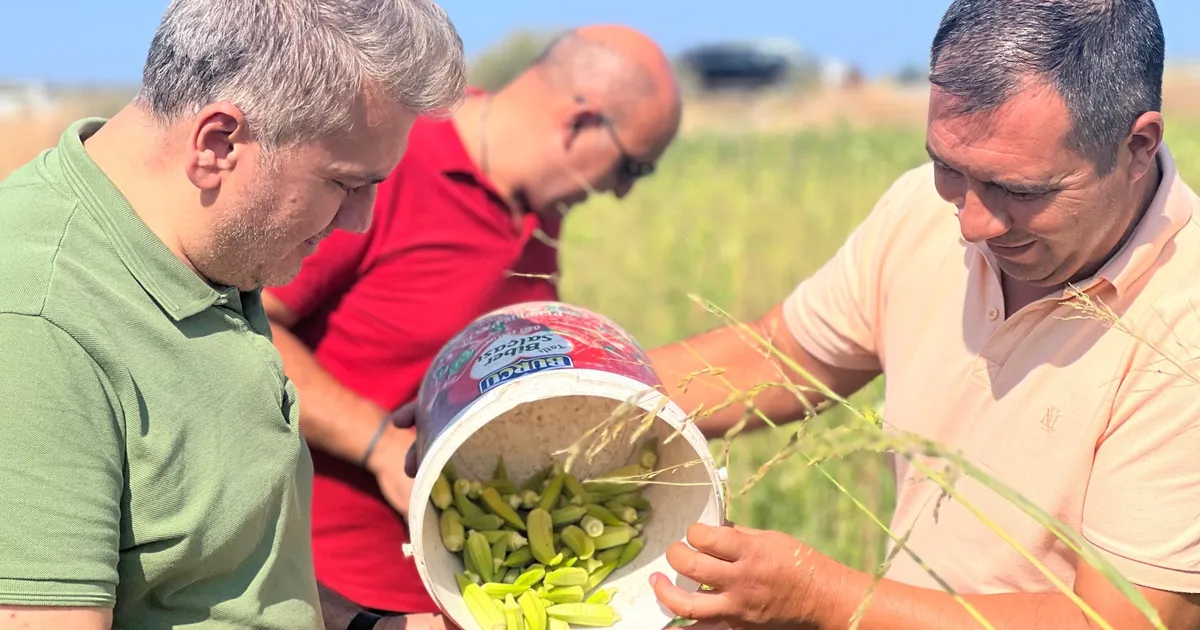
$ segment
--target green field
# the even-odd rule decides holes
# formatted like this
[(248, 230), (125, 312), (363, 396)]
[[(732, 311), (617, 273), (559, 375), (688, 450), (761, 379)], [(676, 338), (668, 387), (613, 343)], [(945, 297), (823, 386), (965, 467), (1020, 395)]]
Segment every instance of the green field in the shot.
[[(719, 322), (687, 297), (695, 293), (743, 319), (756, 317), (785, 296), (801, 280), (829, 258), (896, 177), (925, 160), (923, 129), (858, 131), (841, 130), (755, 137), (690, 137), (679, 140), (665, 157), (660, 172), (619, 203), (609, 198), (593, 200), (570, 217), (562, 243), (563, 299), (594, 309), (617, 320), (648, 348), (715, 327)], [(775, 469), (745, 497), (734, 500), (733, 519), (742, 524), (787, 532), (851, 567), (872, 571), (883, 559), (885, 534), (844, 494), (818, 472), (796, 458)], [(886, 523), (893, 507), (890, 471), (881, 456), (866, 452), (826, 464), (825, 469)], [(764, 462), (782, 448), (794, 426), (741, 437), (733, 444), (730, 487), (737, 489)], [(1168, 130), (1167, 141), (1189, 183), (1200, 183), (1200, 126), (1175, 124)], [(867, 406), (879, 401), (879, 380), (853, 400)], [(819, 418), (822, 425), (839, 423), (847, 412), (839, 409)]]

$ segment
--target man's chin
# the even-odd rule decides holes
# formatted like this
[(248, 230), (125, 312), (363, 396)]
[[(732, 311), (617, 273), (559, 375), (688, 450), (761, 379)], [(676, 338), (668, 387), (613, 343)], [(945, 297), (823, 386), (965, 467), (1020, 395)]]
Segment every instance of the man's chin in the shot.
[(1009, 279), (1030, 287), (1050, 289), (1063, 284), (1057, 280), (1056, 269), (1048, 268), (1044, 265), (1024, 265), (1000, 258), (999, 265), (1001, 270)]
[(261, 286), (268, 287), (276, 287), (286, 285), (295, 279), (299, 274), (301, 267), (298, 263), (281, 266), (273, 270), (267, 277)]
[(269, 287), (286, 285), (295, 279), (301, 271), (304, 259), (316, 253), (317, 245), (311, 245), (305, 242), (289, 253), (287, 257), (265, 271), (254, 275), (263, 280), (259, 286)]

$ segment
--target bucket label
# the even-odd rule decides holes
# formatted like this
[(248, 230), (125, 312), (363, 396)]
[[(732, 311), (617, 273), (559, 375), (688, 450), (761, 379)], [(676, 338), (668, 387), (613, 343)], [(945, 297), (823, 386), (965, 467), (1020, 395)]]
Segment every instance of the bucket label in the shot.
[(423, 453), (430, 443), (455, 420), (459, 413), (484, 395), (515, 381), (548, 371), (586, 369), (624, 376), (649, 388), (662, 386), (643, 351), (627, 333), (612, 321), (586, 309), (558, 302), (528, 302), (500, 309), (477, 318), (443, 347), (429, 368), (418, 393), (419, 404), (425, 411), (424, 418), (418, 419), (417, 434), (418, 453)]
[(506, 334), (492, 341), (479, 355), (471, 369), (470, 376), (475, 379), (480, 379), (504, 367), (515, 364), (523, 359), (546, 357), (554, 355), (565, 355), (575, 348), (569, 341), (554, 332), (539, 329), (525, 334)]
[(500, 369), (485, 377), (479, 381), (479, 392), (482, 394), (505, 382), (524, 375), (550, 370), (569, 368), (573, 368), (573, 363), (569, 355), (554, 355), (550, 356), (524, 359)]

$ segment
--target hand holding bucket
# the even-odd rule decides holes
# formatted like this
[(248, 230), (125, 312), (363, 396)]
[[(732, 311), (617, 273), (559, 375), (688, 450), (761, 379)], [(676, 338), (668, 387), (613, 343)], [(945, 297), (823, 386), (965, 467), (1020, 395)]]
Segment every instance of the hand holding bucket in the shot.
[[(414, 400), (396, 409), (390, 416), (393, 425), (401, 429), (413, 428), (417, 423), (417, 415), (422, 412)], [(410, 447), (406, 455), (405, 471), (408, 476), (413, 478), (417, 476), (419, 465), (420, 464), (415, 442)]]
[(570, 473), (584, 480), (631, 462), (639, 445), (651, 437), (657, 443), (659, 476), (646, 483), (642, 492), (653, 508), (643, 527), (644, 549), (633, 561), (613, 571), (599, 587), (617, 589), (610, 605), (621, 617), (610, 628), (628, 630), (664, 627), (675, 618), (657, 599), (650, 585), (650, 576), (658, 572), (687, 592), (700, 586), (675, 571), (665, 559), (667, 547), (683, 539), (693, 523), (724, 524), (723, 470), (717, 469), (704, 436), (687, 422), (686, 414), (660, 392), (661, 383), (641, 349), (618, 325), (585, 309), (560, 303), (539, 302), (518, 305), (483, 315), (443, 347), (427, 373), (416, 401), (398, 409), (392, 416), (399, 427), (416, 426), (418, 438), (408, 457), (408, 472), (415, 478), (409, 520), (413, 542), (405, 550), (413, 557), (426, 588), (448, 617), (466, 630), (479, 626), (467, 609), (456, 576), (464, 570), (462, 559), (446, 548), (439, 533), (438, 515), (430, 500), (432, 488), (449, 462), (461, 477), (487, 481), (501, 454), (512, 478), (522, 480), (570, 459)]

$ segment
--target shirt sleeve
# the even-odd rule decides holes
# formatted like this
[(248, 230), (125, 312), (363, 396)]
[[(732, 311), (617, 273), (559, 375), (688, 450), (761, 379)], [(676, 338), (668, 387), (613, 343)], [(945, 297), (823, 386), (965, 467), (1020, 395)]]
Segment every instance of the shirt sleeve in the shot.
[[(1200, 464), (1195, 459), (1200, 451), (1200, 388), (1193, 362), (1186, 358), (1178, 362), (1163, 359), (1164, 355), (1137, 340), (1136, 358), (1119, 388), (1108, 428), (1098, 443), (1090, 482), (1085, 496), (1082, 533), (1127, 580), (1139, 585), (1173, 592), (1200, 593)], [(1182, 317), (1173, 330), (1180, 333), (1190, 327), (1182, 320), (1191, 314)], [(1177, 354), (1178, 343), (1162, 344), (1165, 351)], [(1190, 326), (1194, 334), (1178, 337), (1196, 339), (1195, 325)], [(1168, 333), (1160, 338), (1177, 338)]]
[(893, 232), (894, 218), (923, 177), (929, 176), (924, 170), (917, 169), (907, 173), (897, 180), (881, 198), (866, 218), (852, 233), (831, 259), (814, 274), (800, 283), (784, 303), (785, 321), (798, 343), (818, 360), (838, 368), (864, 370), (881, 370), (878, 334), (882, 313), (881, 282), (884, 251)]
[(41, 317), (0, 313), (0, 439), (0, 577), (0, 605), (35, 605), (112, 606), (115, 602), (124, 480), (123, 430), (100, 368), (67, 333)]

